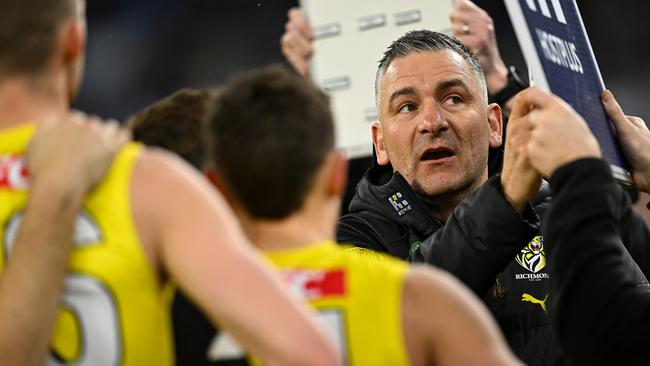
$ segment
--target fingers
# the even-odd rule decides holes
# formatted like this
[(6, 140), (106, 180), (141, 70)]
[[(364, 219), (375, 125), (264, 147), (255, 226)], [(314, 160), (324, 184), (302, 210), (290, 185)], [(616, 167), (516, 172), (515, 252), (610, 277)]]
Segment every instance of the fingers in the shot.
[(121, 127), (118, 121), (114, 120), (109, 120), (101, 124), (103, 131), (104, 129), (105, 142), (107, 142), (108, 146), (111, 151), (117, 152), (123, 145), (129, 141), (131, 137), (129, 131)]
[[(304, 77), (307, 77), (309, 72), (309, 56), (311, 55), (311, 51), (306, 54), (300, 53), (303, 51), (297, 51), (291, 48), (290, 43), (285, 43), (283, 39), (282, 47), (282, 51), (285, 56), (287, 60), (298, 73)], [(283, 38), (290, 35), (286, 34)]]
[(288, 15), (289, 19), (285, 26), (285, 30), (288, 32), (293, 31), (299, 32), (303, 36), (311, 41), (313, 38), (313, 34), (308, 20), (304, 12), (300, 8), (294, 7), (289, 10)]
[(462, 43), (469, 47), (469, 46), (478, 44), (482, 39), (480, 35), (480, 30), (473, 26), (468, 23), (452, 23), (452, 35), (458, 39)]
[(281, 41), (282, 51), (288, 56), (295, 56), (303, 58), (310, 56), (313, 51), (312, 42), (308, 39), (295, 31), (289, 31), (282, 36)]
[(482, 15), (486, 12), (472, 2), (468, 0), (459, 0), (453, 8), (450, 14), (450, 19), (452, 23), (466, 23), (470, 22), (472, 18), (478, 15)]
[(302, 10), (298, 8), (291, 8), (288, 13), (288, 20), (285, 26), (285, 34), (289, 34), (293, 35), (286, 40), (289, 41), (293, 41), (294, 38), (300, 39), (304, 39), (305, 42), (310, 43), (313, 39), (313, 34), (308, 20), (306, 16)]
[(510, 119), (511, 121), (519, 119), (526, 115), (530, 112), (531, 108), (527, 103), (522, 95), (525, 90), (515, 95), (513, 102), (510, 115)]
[(558, 102), (565, 103), (545, 90), (534, 87), (530, 87), (516, 94), (511, 112), (511, 119), (518, 119), (528, 114), (532, 109), (539, 108), (546, 108)]
[[(116, 120), (112, 119), (107, 120), (103, 120), (99, 117), (94, 115), (89, 115), (83, 112), (74, 110), (61, 122), (59, 127), (61, 130), (60, 134), (66, 134), (77, 139), (84, 139), (92, 141), (96, 140), (104, 145), (109, 151), (114, 152), (118, 151), (124, 144), (130, 140), (131, 136), (129, 131), (121, 127), (120, 123)], [(65, 127), (68, 122), (68, 128)]]
[(601, 95), (601, 99), (603, 103), (606, 112), (609, 117), (616, 126), (617, 127), (625, 127), (630, 124), (619, 104), (616, 100), (610, 90), (605, 90)]
[(288, 13), (288, 20), (285, 26), (285, 32), (281, 38), (280, 42), (282, 52), (290, 63), (299, 74), (306, 77), (309, 72), (309, 60), (313, 52), (313, 34), (307, 18), (303, 11), (298, 8), (291, 8)]
[(458, 8), (461, 12), (472, 11), (482, 11), (480, 12), (484, 11), (471, 1), (469, 0), (461, 0), (457, 2), (457, 6)]
[(468, 24), (471, 20), (471, 16), (470, 15), (460, 11), (454, 9), (450, 15), (449, 17), (454, 28), (459, 27), (460, 27), (464, 24)]
[(127, 142), (131, 141), (132, 138), (130, 130), (124, 128), (120, 128), (117, 139), (116, 140), (118, 144), (119, 148), (120, 148), (126, 144)]
[(59, 188), (71, 192), (83, 192), (98, 183), (108, 169), (114, 157), (130, 138), (129, 133), (119, 126), (118, 121), (103, 121), (95, 116), (91, 116), (75, 111), (59, 119), (58, 123), (51, 123), (46, 126), (40, 125), (28, 148), (27, 155), (31, 176), (34, 184), (42, 184), (55, 185)]
[(601, 99), (606, 112), (611, 121), (615, 124), (616, 130), (623, 134), (630, 132), (636, 131), (639, 129), (648, 129), (645, 123), (641, 118), (625, 115), (621, 107), (610, 90), (605, 90), (601, 95)]
[(648, 127), (643, 119), (639, 117), (626, 115), (626, 118), (634, 125), (638, 128), (648, 130)]
[(468, 0), (460, 0), (452, 9), (449, 16), (452, 26), (454, 36), (474, 34), (477, 33), (476, 28), (482, 29), (487, 25), (489, 30), (491, 29), (492, 23), (491, 17), (482, 9), (470, 1)]
[[(77, 113), (70, 116), (69, 120), (71, 124), (76, 126), (76, 130), (71, 130), (70, 134), (73, 138), (86, 140), (90, 144), (99, 144), (104, 149), (106, 153), (113, 155), (117, 153), (122, 147), (126, 143), (131, 139), (130, 132), (122, 127), (118, 121), (113, 119), (107, 120), (103, 120), (96, 116), (89, 116), (82, 113)], [(93, 151), (101, 152), (102, 150), (98, 148)]]

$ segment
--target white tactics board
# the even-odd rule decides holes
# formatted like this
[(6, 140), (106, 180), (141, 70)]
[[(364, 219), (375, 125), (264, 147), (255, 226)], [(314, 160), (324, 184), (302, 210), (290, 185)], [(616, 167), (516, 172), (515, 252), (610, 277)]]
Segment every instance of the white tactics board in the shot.
[(350, 158), (368, 156), (372, 154), (371, 124), (378, 120), (374, 96), (374, 81), (378, 62), (391, 42), (402, 36), (409, 30), (424, 29), (451, 34), (451, 27), (449, 16), (453, 0), (301, 0), (301, 7), (306, 13), (312, 26), (315, 39), (314, 45), (315, 51), (311, 67), (311, 75), (315, 82), (330, 94), (337, 132), (337, 146), (345, 150)]

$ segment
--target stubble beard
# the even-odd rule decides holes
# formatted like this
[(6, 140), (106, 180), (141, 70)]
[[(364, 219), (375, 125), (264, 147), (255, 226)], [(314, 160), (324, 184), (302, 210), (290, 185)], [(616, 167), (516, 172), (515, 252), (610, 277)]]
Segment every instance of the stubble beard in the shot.
[(411, 184), (412, 189), (423, 201), (429, 209), (433, 216), (441, 220), (446, 221), (447, 217), (460, 202), (476, 190), (483, 183), (479, 177), (468, 177), (460, 182), (453, 182), (448, 184), (444, 187), (437, 188), (427, 190), (423, 184), (419, 180), (414, 180)]

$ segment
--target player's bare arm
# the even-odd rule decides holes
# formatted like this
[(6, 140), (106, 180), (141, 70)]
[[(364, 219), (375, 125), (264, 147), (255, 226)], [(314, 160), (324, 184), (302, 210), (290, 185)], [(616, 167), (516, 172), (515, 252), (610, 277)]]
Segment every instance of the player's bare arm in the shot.
[(478, 298), (448, 273), (422, 266), (412, 266), (407, 275), (403, 295), (403, 319), (405, 339), (413, 365), (521, 365), (509, 349), (495, 322)]
[(155, 266), (164, 270), (205, 313), (213, 323), (226, 329), (252, 353), (271, 364), (282, 365), (333, 365), (338, 363), (334, 348), (306, 307), (291, 298), (276, 276), (260, 259), (245, 237), (228, 206), (199, 173), (183, 163), (179, 159), (161, 151), (144, 151), (138, 159), (133, 177), (131, 194), (136, 225), (145, 249)]

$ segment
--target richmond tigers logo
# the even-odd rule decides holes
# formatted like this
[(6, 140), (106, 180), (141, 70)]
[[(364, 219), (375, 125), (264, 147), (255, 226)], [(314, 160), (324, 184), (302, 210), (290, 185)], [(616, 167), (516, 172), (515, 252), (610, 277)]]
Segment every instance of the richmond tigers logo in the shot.
[(546, 266), (546, 258), (545, 253), (543, 249), (543, 236), (535, 236), (526, 247), (522, 249), (520, 253), (516, 257), (516, 261), (524, 268), (533, 273), (536, 273), (541, 270)]

